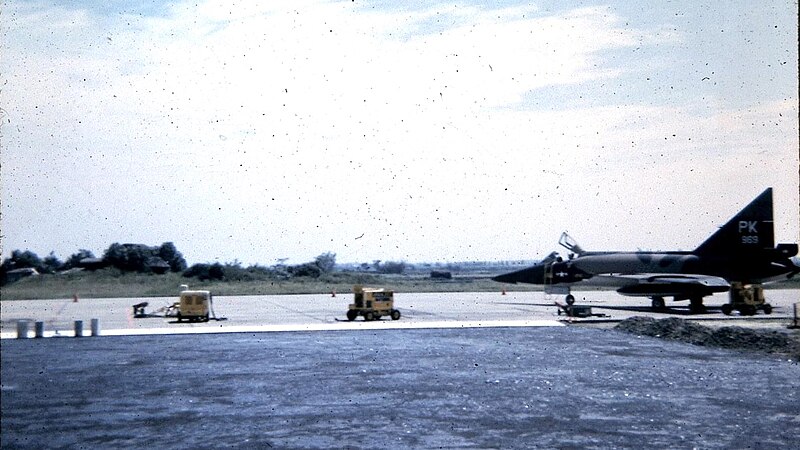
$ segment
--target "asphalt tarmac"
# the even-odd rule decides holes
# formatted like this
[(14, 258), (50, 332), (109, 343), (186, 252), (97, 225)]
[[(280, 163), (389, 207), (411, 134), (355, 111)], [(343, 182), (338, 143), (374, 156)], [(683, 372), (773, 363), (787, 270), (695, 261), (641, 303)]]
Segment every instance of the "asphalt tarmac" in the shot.
[[(350, 295), (223, 297), (217, 300), (217, 314), (229, 316), (227, 321), (205, 324), (174, 324), (165, 318), (132, 319), (128, 312), (135, 299), (62, 300), (2, 303), (4, 332), (20, 317), (68, 316), (47, 323), (67, 326), (67, 319), (100, 316), (105, 326), (100, 338), (3, 339), (0, 349), (0, 447), (6, 448), (569, 448), (796, 448), (800, 417), (800, 365), (779, 356), (701, 347), (603, 329), (568, 326), (538, 327), (528, 325), (559, 324), (556, 309), (538, 294), (466, 294), (398, 294), (397, 305), (405, 314), (400, 321), (342, 322)], [(637, 314), (643, 303), (609, 293), (588, 293), (577, 298), (616, 320)], [(772, 318), (747, 318), (748, 323), (778, 323), (796, 299), (797, 290), (770, 296), (777, 309)], [(273, 329), (314, 329), (323, 331), (232, 332), (238, 327), (258, 326)], [(709, 312), (697, 318), (723, 322), (734, 320), (719, 313), (713, 296)], [(210, 334), (146, 335), (152, 330), (214, 332)], [(114, 331), (139, 332), (140, 336), (110, 336)]]
[(800, 369), (796, 362), (639, 337), (611, 330), (561, 327), (553, 328), (495, 328), (258, 333), (10, 340), (2, 342), (2, 448), (515, 448), (796, 448), (800, 415)]

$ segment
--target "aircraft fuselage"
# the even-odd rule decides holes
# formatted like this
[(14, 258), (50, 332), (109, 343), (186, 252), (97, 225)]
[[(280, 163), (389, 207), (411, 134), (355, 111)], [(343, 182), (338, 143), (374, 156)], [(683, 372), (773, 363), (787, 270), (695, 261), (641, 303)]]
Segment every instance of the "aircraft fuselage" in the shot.
[(658, 298), (672, 296), (677, 300), (691, 300), (695, 306), (702, 306), (702, 297), (729, 290), (734, 282), (738, 285), (756, 285), (791, 277), (800, 272), (800, 268), (789, 259), (798, 253), (798, 244), (774, 244), (772, 204), (772, 191), (770, 187), (760, 195), (693, 251), (655, 252), (586, 252), (564, 232), (559, 243), (570, 251), (570, 257), (564, 261), (554, 252), (540, 263), (524, 269), (494, 277), (495, 281), (510, 283), (526, 283), (543, 285), (546, 291), (569, 293), (569, 288), (614, 288), (622, 295)]
[[(793, 270), (793, 264), (787, 259), (783, 261), (755, 256), (742, 260), (700, 256), (689, 252), (611, 252), (585, 254), (570, 260), (542, 264), (541, 279), (532, 282), (546, 286), (565, 285), (577, 287), (615, 287), (621, 295), (638, 296), (675, 296), (685, 298), (727, 291), (730, 285), (724, 280), (734, 280), (747, 284), (763, 283), (783, 278)], [(682, 278), (681, 274), (692, 274), (705, 275), (710, 277), (694, 284), (677, 284), (673, 282)]]

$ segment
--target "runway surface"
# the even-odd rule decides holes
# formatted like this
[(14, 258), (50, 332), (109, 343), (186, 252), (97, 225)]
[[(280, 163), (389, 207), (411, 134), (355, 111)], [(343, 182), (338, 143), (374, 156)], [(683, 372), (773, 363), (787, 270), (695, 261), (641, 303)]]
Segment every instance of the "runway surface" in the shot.
[[(278, 295), (214, 297), (214, 309), (217, 315), (228, 320), (203, 323), (179, 323), (173, 318), (155, 317), (140, 319), (133, 318), (132, 304), (148, 301), (146, 311), (153, 312), (170, 305), (178, 299), (174, 297), (98, 299), (70, 299), (7, 301), (0, 302), (2, 322), (0, 338), (15, 338), (18, 320), (29, 322), (29, 334), (33, 337), (34, 321), (44, 321), (46, 335), (72, 335), (75, 320), (83, 320), (85, 334), (89, 333), (90, 319), (99, 319), (101, 334), (110, 335), (215, 332), (363, 329), (467, 327), (484, 326), (532, 326), (557, 325), (556, 321), (563, 320), (553, 302), (564, 300), (559, 296), (548, 296), (539, 292), (493, 293), (396, 293), (395, 305), (404, 315), (398, 322), (385, 318), (378, 322), (364, 323), (361, 319), (349, 324), (344, 317), (353, 294)], [(667, 302), (671, 309), (666, 313), (651, 312), (648, 299), (623, 297), (613, 292), (593, 291), (576, 293), (577, 303), (592, 306), (594, 313), (602, 316), (589, 319), (620, 320), (634, 316), (668, 317), (672, 315), (711, 322), (734, 321), (742, 318), (735, 316), (724, 316), (718, 307), (727, 302), (727, 293), (706, 298), (709, 311), (705, 314), (689, 315), (687, 302)], [(774, 313), (768, 316), (762, 313), (746, 319), (749, 324), (786, 323), (790, 320), (794, 303), (800, 301), (800, 290), (767, 290), (767, 299), (774, 307)]]

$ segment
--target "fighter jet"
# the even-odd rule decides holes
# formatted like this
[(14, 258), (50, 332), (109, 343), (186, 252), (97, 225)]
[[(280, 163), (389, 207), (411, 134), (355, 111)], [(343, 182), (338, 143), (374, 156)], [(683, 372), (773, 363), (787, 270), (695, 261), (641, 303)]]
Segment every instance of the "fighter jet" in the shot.
[[(790, 278), (799, 273), (800, 268), (789, 259), (798, 254), (798, 244), (774, 244), (772, 188), (768, 188), (693, 251), (647, 252), (591, 252), (583, 250), (568, 234), (563, 233), (558, 243), (569, 251), (566, 261), (555, 251), (535, 266), (493, 277), (494, 281), (506, 283), (525, 283), (543, 285), (547, 293), (566, 294), (566, 303), (574, 304), (571, 288), (613, 288), (621, 295), (651, 298), (653, 310), (664, 310), (666, 297), (673, 297), (675, 301), (689, 300), (691, 313), (704, 312), (703, 298), (717, 292), (750, 290), (763, 298), (763, 283)], [(732, 292), (731, 296), (746, 295), (742, 292)]]

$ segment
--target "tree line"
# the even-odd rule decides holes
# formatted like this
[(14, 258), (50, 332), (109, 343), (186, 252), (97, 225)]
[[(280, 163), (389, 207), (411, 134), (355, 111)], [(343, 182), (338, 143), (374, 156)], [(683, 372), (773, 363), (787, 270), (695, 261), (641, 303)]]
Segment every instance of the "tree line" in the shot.
[(93, 270), (110, 267), (116, 268), (122, 272), (132, 272), (162, 274), (169, 272), (182, 272), (187, 269), (187, 264), (184, 258), (172, 242), (166, 242), (158, 246), (150, 246), (142, 244), (125, 244), (113, 243), (104, 252), (101, 258), (96, 257), (92, 251), (84, 249), (79, 250), (62, 262), (52, 251), (48, 256), (41, 258), (35, 253), (31, 251), (14, 250), (10, 257), (5, 258), (0, 265), (0, 275), (4, 284), (14, 277), (10, 276), (16, 271), (25, 270), (29, 273), (31, 268), (40, 274), (50, 274), (77, 269)]
[(308, 277), (317, 277), (334, 270), (336, 263), (336, 255), (330, 252), (321, 254), (311, 262), (295, 265), (286, 265), (280, 264), (270, 267), (255, 264), (245, 268), (237, 261), (230, 263), (200, 263), (189, 266), (181, 253), (172, 242), (166, 242), (158, 246), (150, 246), (142, 244), (125, 244), (113, 243), (106, 249), (101, 257), (97, 257), (89, 250), (81, 249), (62, 262), (53, 252), (43, 258), (28, 250), (14, 250), (10, 257), (5, 258), (0, 265), (0, 284), (4, 285), (32, 273), (51, 274), (74, 270), (95, 270), (107, 268), (113, 268), (123, 273), (139, 273), (162, 274), (170, 272), (179, 273), (188, 278), (192, 277), (201, 280), (214, 280), (245, 281), (269, 278)]

